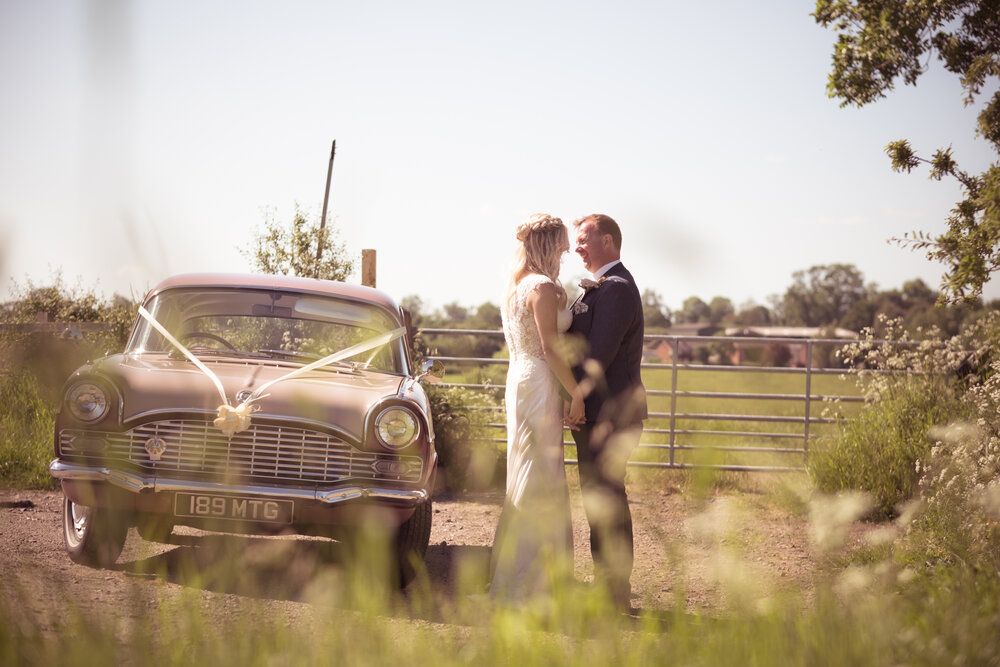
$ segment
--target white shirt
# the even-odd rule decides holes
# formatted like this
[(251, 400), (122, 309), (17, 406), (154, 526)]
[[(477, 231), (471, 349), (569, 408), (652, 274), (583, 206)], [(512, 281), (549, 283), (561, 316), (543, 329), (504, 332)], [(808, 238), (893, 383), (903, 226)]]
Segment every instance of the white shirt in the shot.
[(621, 263), (620, 259), (608, 263), (599, 268), (593, 275), (594, 280), (598, 280), (610, 270), (614, 266)]

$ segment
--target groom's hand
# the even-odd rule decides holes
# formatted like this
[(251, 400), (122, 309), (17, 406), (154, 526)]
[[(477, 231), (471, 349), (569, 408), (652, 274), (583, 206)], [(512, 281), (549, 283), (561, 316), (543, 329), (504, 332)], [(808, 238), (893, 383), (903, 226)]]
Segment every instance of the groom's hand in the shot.
[(585, 419), (585, 412), (583, 400), (583, 395), (579, 388), (574, 393), (571, 402), (563, 404), (563, 421), (564, 425), (572, 430), (578, 430), (580, 425)]
[(579, 428), (578, 424), (571, 421), (570, 414), (571, 402), (563, 402), (563, 426), (572, 430), (578, 430)]

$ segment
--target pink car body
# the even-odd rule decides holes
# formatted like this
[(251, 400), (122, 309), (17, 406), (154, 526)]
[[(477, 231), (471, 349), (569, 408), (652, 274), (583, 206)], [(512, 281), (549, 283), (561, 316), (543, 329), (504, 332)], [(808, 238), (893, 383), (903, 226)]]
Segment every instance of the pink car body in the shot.
[[(212, 425), (221, 400), (212, 380), (139, 318), (126, 351), (83, 365), (66, 383), (66, 400), (55, 424), (55, 457), (49, 472), (60, 481), (65, 497), (64, 535), (71, 558), (94, 565), (108, 565), (118, 557), (128, 525), (136, 525), (145, 538), (165, 539), (176, 524), (234, 532), (291, 532), (334, 536), (373, 515), (399, 538), (401, 552), (425, 551), (430, 528), (430, 499), (436, 468), (433, 427), (427, 397), (412, 368), (406, 336), (396, 338), (368, 356), (334, 364), (270, 386), (256, 405), (248, 429), (228, 436)], [(144, 297), (144, 305), (218, 377), (232, 406), (267, 381), (286, 374), (334, 348), (407, 325), (404, 312), (391, 298), (378, 290), (335, 282), (277, 276), (196, 274), (173, 277), (159, 284)]]

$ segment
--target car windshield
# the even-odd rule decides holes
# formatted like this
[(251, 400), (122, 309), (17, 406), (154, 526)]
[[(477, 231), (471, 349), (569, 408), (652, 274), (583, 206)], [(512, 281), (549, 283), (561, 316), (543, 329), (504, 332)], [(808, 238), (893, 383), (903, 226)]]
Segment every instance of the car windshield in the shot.
[[(197, 356), (207, 359), (217, 355), (288, 360), (297, 363), (308, 363), (397, 328), (399, 324), (383, 309), (374, 305), (331, 297), (275, 291), (218, 288), (214, 289), (171, 289), (155, 296), (144, 306), (168, 331)], [(344, 360), (352, 367), (396, 373), (406, 373), (403, 338)], [(141, 317), (125, 352), (134, 353), (175, 353), (175, 347)]]

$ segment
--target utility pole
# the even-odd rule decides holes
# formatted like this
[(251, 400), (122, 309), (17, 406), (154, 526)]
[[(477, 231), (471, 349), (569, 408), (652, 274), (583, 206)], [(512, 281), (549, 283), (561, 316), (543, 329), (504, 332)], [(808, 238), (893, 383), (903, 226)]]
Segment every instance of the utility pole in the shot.
[(330, 188), (332, 173), (336, 147), (336, 142), (335, 138), (332, 142), (327, 175), (326, 180), (325, 191), (321, 216), (317, 246), (316, 261), (318, 266), (321, 259), (323, 247), (323, 242), (325, 238), (325, 229)]
[(362, 249), (362, 285), (369, 287), (376, 287), (377, 280), (376, 273), (376, 249)]

